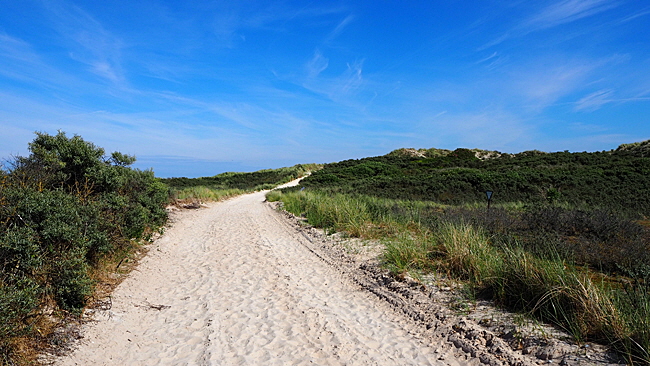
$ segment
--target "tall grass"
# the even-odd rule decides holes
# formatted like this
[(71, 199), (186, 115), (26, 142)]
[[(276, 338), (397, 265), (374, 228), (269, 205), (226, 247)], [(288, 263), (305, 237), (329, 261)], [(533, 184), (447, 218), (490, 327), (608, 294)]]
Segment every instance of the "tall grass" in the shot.
[[(313, 225), (337, 231), (346, 231), (353, 236), (380, 238), (385, 242), (384, 263), (392, 271), (398, 273), (417, 271), (443, 271), (459, 279), (465, 280), (477, 295), (494, 299), (496, 303), (513, 310), (524, 312), (564, 328), (578, 341), (593, 340), (608, 344), (633, 363), (650, 363), (650, 283), (648, 279), (638, 278), (633, 282), (622, 282), (610, 274), (598, 272), (588, 266), (575, 264), (573, 255), (567, 255), (557, 240), (545, 242), (543, 237), (532, 240), (520, 229), (512, 236), (510, 231), (523, 225), (521, 219), (512, 217), (501, 207), (493, 211), (494, 216), (468, 216), (465, 210), (428, 203), (382, 199), (372, 197), (335, 194), (307, 190), (270, 194), (268, 200), (281, 200), (286, 210), (305, 217)], [(588, 226), (588, 218), (581, 213), (576, 221)], [(525, 210), (520, 206), (514, 206), (518, 216)], [(532, 244), (521, 243), (520, 238), (529, 240)], [(637, 239), (634, 248), (642, 248)], [(552, 218), (552, 209), (545, 217)], [(642, 258), (647, 253), (638, 253)]]
[(479, 286), (485, 281), (493, 279), (499, 272), (503, 265), (503, 259), (497, 249), (490, 244), (488, 239), (484, 232), (475, 228), (471, 224), (461, 223), (457, 224), (448, 222), (442, 222), (438, 231), (434, 234), (439, 244), (444, 260), (443, 265), (448, 267), (450, 271), (460, 278), (468, 280)]
[(623, 354), (628, 355), (628, 361), (633, 362), (637, 361), (650, 363), (650, 282), (647, 277), (643, 283), (631, 284), (627, 284), (613, 291), (614, 304), (624, 316), (626, 335), (620, 338), (611, 340), (616, 349), (620, 350)]
[(246, 193), (246, 191), (239, 189), (214, 189), (203, 186), (196, 187), (191, 187), (173, 191), (171, 195), (173, 200), (190, 201), (199, 201), (203, 202), (208, 201), (218, 201), (239, 195)]
[(434, 242), (430, 240), (423, 240), (419, 235), (415, 236), (408, 232), (398, 232), (392, 237), (384, 240), (385, 245), (384, 260), (387, 267), (394, 273), (403, 274), (414, 270), (421, 271), (432, 270), (434, 267), (431, 258), (431, 254), (436, 252), (437, 248)]

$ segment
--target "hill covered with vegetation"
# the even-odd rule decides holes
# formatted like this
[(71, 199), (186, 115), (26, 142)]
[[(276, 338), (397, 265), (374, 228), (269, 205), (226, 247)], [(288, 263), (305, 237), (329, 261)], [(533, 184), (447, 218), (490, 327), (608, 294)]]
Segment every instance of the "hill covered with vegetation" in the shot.
[(395, 199), (421, 200), (454, 205), (482, 202), (486, 200), (485, 191), (492, 191), (494, 203), (519, 202), (532, 204), (555, 203), (565, 203), (578, 207), (601, 208), (636, 217), (650, 217), (650, 151), (650, 141), (640, 143), (624, 145), (615, 150), (599, 152), (582, 152), (578, 153), (562, 152), (548, 153), (537, 151), (528, 151), (517, 154), (504, 154), (492, 151), (462, 149), (450, 150), (431, 149), (427, 150), (400, 149), (383, 156), (327, 164), (302, 182), (303, 186), (343, 193), (354, 193), (363, 192), (374, 196)]

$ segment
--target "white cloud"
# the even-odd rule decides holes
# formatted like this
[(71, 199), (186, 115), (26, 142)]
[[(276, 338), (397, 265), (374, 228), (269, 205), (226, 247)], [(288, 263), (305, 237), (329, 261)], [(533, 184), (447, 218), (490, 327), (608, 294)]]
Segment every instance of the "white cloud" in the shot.
[(71, 58), (89, 66), (88, 70), (118, 86), (126, 86), (126, 77), (121, 62), (121, 53), (124, 46), (122, 41), (105, 29), (103, 25), (88, 13), (79, 7), (63, 1), (46, 2), (46, 7), (52, 18), (55, 28), (69, 44)]
[(50, 90), (54, 89), (58, 91), (77, 90), (88, 85), (75, 75), (67, 74), (52, 66), (40, 55), (35, 51), (31, 44), (15, 37), (0, 33), (0, 75), (25, 83), (46, 88)]
[(364, 84), (363, 71), (363, 66), (364, 60), (356, 60), (352, 62), (346, 63), (345, 69), (339, 75), (324, 75), (323, 72), (330, 67), (330, 61), (319, 50), (315, 50), (313, 58), (305, 65), (306, 75), (292, 81), (315, 93), (326, 97), (332, 101), (349, 105), (358, 105), (354, 97)]
[(351, 93), (355, 91), (362, 85), (363, 81), (362, 71), (363, 65), (363, 60), (359, 61), (355, 61), (353, 64), (347, 63), (347, 69), (344, 73), (340, 78), (340, 91), (345, 94)]
[(492, 54), (477, 61), (475, 62), (478, 64), (486, 62), (493, 59), (498, 56), (498, 52), (494, 51)]
[(34, 62), (37, 58), (32, 49), (30, 44), (20, 39), (10, 36), (6, 34), (0, 33), (0, 56), (9, 58), (23, 62)]
[(316, 50), (313, 56), (310, 61), (306, 64), (307, 76), (308, 79), (312, 79), (315, 78), (329, 66), (329, 60), (323, 56), (320, 50)]
[(610, 0), (561, 0), (545, 8), (539, 13), (524, 22), (519, 26), (525, 30), (533, 31), (545, 29), (576, 21), (580, 19), (600, 13), (618, 6), (620, 4), (616, 1)]
[(605, 104), (612, 102), (613, 90), (604, 89), (590, 94), (582, 98), (576, 102), (575, 111), (586, 111), (591, 112), (596, 110), (600, 108)]
[[(616, 81), (609, 77), (608, 73), (602, 73), (610, 67), (622, 64), (629, 60), (629, 55), (615, 55), (608, 57), (596, 59), (586, 57), (569, 59), (562, 55), (557, 54), (553, 55), (550, 54), (531, 63), (521, 63), (518, 69), (512, 71), (511, 76), (513, 88), (512, 92), (518, 92), (526, 98), (533, 108), (542, 109), (555, 103), (562, 98), (579, 91), (592, 84), (596, 85), (609, 84)], [(585, 106), (589, 99), (584, 99)]]
[(631, 21), (640, 17), (645, 16), (650, 14), (650, 10), (646, 9), (646, 10), (641, 11), (631, 15), (626, 18), (625, 18), (620, 21), (621, 23), (625, 23)]
[(352, 15), (348, 15), (340, 22), (338, 24), (326, 38), (326, 42), (330, 42), (331, 41), (339, 35), (345, 28), (350, 23), (354, 20), (354, 16)]
[(514, 38), (523, 37), (531, 33), (548, 29), (577, 21), (606, 11), (619, 6), (619, 2), (615, 0), (559, 0), (545, 7), (531, 16), (525, 18), (509, 30), (478, 48), (478, 52), (496, 46), (510, 39)]
[(570, 93), (584, 81), (592, 68), (591, 66), (577, 63), (566, 64), (548, 68), (541, 68), (525, 75), (519, 80), (520, 89), (524, 95), (541, 107), (544, 107), (555, 102), (560, 98)]

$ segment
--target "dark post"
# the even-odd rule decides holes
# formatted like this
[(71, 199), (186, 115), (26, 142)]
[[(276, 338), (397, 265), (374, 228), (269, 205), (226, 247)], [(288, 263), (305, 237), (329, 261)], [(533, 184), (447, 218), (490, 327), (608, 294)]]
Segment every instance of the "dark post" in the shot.
[(487, 191), (485, 192), (486, 194), (488, 205), (488, 210), (490, 209), (490, 205), (493, 192), (491, 191)]

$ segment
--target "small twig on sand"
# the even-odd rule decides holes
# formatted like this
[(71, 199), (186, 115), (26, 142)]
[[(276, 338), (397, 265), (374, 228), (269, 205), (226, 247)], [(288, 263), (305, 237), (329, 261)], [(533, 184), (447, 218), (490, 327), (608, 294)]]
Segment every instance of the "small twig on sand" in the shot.
[(147, 301), (145, 301), (143, 305), (134, 305), (137, 307), (144, 307), (157, 310), (160, 311), (169, 308), (171, 308), (172, 307), (168, 305), (156, 304), (152, 304)]

